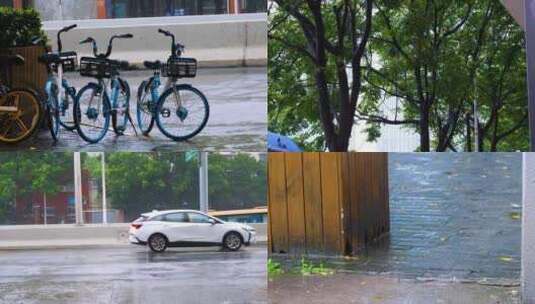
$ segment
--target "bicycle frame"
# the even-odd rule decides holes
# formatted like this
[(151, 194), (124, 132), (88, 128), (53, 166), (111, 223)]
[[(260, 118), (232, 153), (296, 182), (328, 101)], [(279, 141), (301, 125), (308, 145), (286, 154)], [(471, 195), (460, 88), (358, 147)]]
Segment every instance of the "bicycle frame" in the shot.
[[(159, 72), (154, 75), (150, 84), (150, 90), (153, 104), (150, 105), (153, 116), (156, 116), (156, 105), (160, 97), (159, 88), (161, 85), (161, 78)], [(166, 83), (162, 92), (164, 92), (171, 88), (173, 88), (175, 95), (177, 99), (177, 105), (179, 108), (182, 104), (181, 100), (176, 88), (177, 78), (167, 78)]]
[[(69, 92), (69, 90), (73, 90), (66, 79), (62, 79), (61, 84), (62, 82), (61, 88), (59, 88), (60, 78), (59, 74), (51, 73), (45, 85), (45, 91), (47, 94), (48, 98), (47, 102), (50, 103), (50, 99), (53, 96), (57, 96), (60, 113), (63, 117), (68, 109), (69, 111), (69, 105), (64, 103), (62, 97), (66, 97), (64, 98), (67, 99), (67, 95)], [(54, 91), (54, 84), (56, 89), (59, 91)]]
[[(102, 79), (98, 79), (98, 85), (101, 89), (101, 99), (99, 99), (99, 103), (97, 109), (99, 109), (101, 105), (102, 100), (105, 94), (110, 102), (111, 107), (110, 111), (117, 109), (117, 101), (119, 96), (120, 84), (117, 76), (113, 76), (109, 81)], [(91, 105), (95, 96), (91, 96), (90, 105)], [(111, 90), (108, 90), (108, 86), (111, 82)], [(111, 113), (104, 113), (105, 115), (109, 115)]]

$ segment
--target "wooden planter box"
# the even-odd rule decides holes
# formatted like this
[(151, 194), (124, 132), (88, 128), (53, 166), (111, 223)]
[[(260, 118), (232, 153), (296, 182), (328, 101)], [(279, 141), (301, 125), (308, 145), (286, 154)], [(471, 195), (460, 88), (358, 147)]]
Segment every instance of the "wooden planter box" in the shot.
[(12, 67), (11, 76), (12, 87), (27, 88), (31, 88), (44, 96), (44, 86), (48, 77), (46, 66), (38, 62), (38, 57), (46, 52), (44, 46), (30, 46), (28, 47), (19, 47), (3, 49), (0, 49), (0, 53), (5, 54), (18, 54), (25, 58), (25, 62), (24, 65)]
[(390, 229), (389, 220), (388, 158), (386, 153), (269, 153), (268, 188), (269, 222), (268, 238), (270, 253), (299, 256), (303, 254), (316, 255), (356, 255), (371, 242), (388, 233)]

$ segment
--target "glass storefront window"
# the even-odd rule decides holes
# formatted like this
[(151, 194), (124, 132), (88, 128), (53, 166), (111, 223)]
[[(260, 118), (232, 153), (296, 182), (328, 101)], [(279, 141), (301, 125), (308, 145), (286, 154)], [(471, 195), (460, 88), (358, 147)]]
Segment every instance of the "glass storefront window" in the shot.
[[(207, 15), (232, 14), (236, 13), (236, 5), (239, 9), (239, 13), (258, 13), (267, 11), (267, 0), (88, 0), (84, 1), (74, 0), (25, 0), (21, 2), (24, 7), (34, 7), (39, 11), (44, 21), (57, 20), (104, 19), (150, 17), (180, 16), (197, 15)], [(0, 6), (13, 6), (13, 0), (0, 0)], [(58, 5), (51, 5), (54, 1)]]

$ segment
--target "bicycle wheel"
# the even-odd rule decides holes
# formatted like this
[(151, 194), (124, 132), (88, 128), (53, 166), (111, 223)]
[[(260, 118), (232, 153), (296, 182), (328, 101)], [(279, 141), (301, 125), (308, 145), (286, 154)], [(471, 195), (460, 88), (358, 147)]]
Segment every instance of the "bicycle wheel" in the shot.
[[(60, 125), (59, 106), (57, 100), (57, 95), (52, 93), (52, 96), (48, 96), (46, 107), (47, 115), (47, 125), (54, 141), (57, 141), (58, 139)], [(53, 93), (58, 91), (53, 89)]]
[(155, 102), (152, 101), (152, 95), (150, 91), (146, 88), (148, 83), (147, 81), (143, 81), (138, 89), (137, 98), (137, 102), (136, 113), (138, 125), (143, 135), (148, 136), (153, 127), (154, 123), (154, 106)]
[(77, 95), (75, 100), (74, 111), (75, 124), (79, 135), (86, 141), (90, 143), (97, 143), (105, 136), (108, 130), (110, 121), (110, 104), (107, 94), (103, 93), (104, 88), (94, 83), (90, 83), (81, 89)]
[(156, 122), (163, 134), (171, 139), (176, 141), (187, 140), (200, 133), (206, 125), (210, 112), (208, 101), (201, 91), (189, 85), (178, 85), (173, 88), (168, 89), (160, 98), (156, 112)]
[(34, 133), (40, 124), (42, 113), (42, 109), (41, 104), (37, 96), (32, 91), (24, 89), (14, 89), (9, 91), (6, 95), (0, 97), (0, 142), (11, 144), (17, 143), (27, 139)]
[(112, 124), (114, 131), (117, 135), (123, 135), (128, 122), (130, 94), (130, 88), (128, 82), (118, 77), (119, 87), (119, 91), (117, 99), (114, 108), (112, 116)]
[(70, 131), (74, 131), (76, 128), (76, 126), (73, 114), (74, 111), (70, 108), (74, 103), (76, 96), (75, 90), (73, 87), (69, 87), (65, 83), (63, 87), (64, 89), (64, 94), (62, 97), (61, 102), (59, 102), (59, 119), (61, 126)]

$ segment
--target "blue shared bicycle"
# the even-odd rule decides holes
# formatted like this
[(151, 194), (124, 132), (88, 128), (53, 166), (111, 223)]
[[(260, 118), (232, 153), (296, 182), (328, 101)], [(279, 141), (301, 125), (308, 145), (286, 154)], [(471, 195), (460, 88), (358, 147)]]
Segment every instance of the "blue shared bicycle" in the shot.
[[(209, 116), (209, 107), (208, 100), (201, 91), (188, 84), (177, 84), (178, 78), (192, 78), (196, 76), (197, 68), (197, 61), (192, 58), (181, 57), (185, 47), (179, 43), (175, 43), (175, 36), (171, 33), (160, 28), (158, 32), (172, 38), (171, 54), (166, 63), (145, 61), (144, 64), (146, 68), (154, 70), (154, 75), (140, 85), (138, 89), (137, 104), (137, 117), (138, 125), (143, 135), (148, 136), (156, 122), (159, 129), (166, 137), (176, 141), (188, 140), (201, 132), (207, 124)], [(161, 96), (159, 89), (161, 85), (160, 75), (168, 78)]]
[[(63, 52), (62, 49), (61, 35), (77, 27), (75, 24), (63, 28), (58, 31), (57, 38), (58, 47), (57, 52), (50, 52), (39, 57), (39, 61), (47, 66), (49, 77), (45, 85), (45, 90), (46, 96), (45, 107), (47, 110), (49, 118), (49, 129), (54, 140), (58, 140), (60, 125), (70, 131), (76, 130), (73, 114), (70, 106), (74, 104), (76, 92), (74, 87), (70, 86), (67, 80), (63, 78), (64, 72), (75, 71), (77, 63), (77, 53), (72, 51)], [(37, 38), (34, 42), (34, 44), (41, 42), (41, 38)]]
[(113, 129), (116, 135), (123, 135), (129, 121), (133, 125), (129, 112), (130, 90), (128, 82), (120, 77), (119, 70), (125, 69), (129, 66), (128, 62), (108, 59), (112, 52), (113, 39), (128, 39), (133, 37), (132, 33), (131, 34), (115, 35), (110, 38), (106, 53), (99, 54), (96, 41), (90, 37), (80, 42), (80, 44), (92, 43), (94, 57), (82, 57), (80, 60), (80, 72), (81, 76), (96, 78), (97, 82), (91, 82), (81, 89), (77, 94), (74, 107), (74, 112), (75, 124), (79, 134), (84, 140), (90, 143), (97, 143), (105, 136), (108, 130), (111, 120)]

